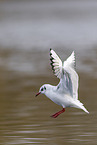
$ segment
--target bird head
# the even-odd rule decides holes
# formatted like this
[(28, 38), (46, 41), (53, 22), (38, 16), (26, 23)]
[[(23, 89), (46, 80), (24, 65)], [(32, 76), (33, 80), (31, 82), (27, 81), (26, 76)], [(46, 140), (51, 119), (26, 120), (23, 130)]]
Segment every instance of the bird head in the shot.
[(41, 94), (45, 94), (47, 87), (48, 86), (44, 85), (40, 87), (39, 91), (36, 95), (36, 97)]

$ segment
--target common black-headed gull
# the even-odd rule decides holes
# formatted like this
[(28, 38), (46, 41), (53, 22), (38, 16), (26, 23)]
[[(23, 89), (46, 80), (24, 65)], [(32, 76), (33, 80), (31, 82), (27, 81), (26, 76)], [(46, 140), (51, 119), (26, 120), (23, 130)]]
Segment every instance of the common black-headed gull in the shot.
[(44, 94), (55, 103), (63, 107), (64, 108), (60, 111), (52, 115), (51, 117), (55, 118), (59, 115), (64, 112), (66, 107), (73, 107), (78, 108), (84, 110), (86, 113), (90, 113), (87, 110), (83, 105), (78, 99), (78, 75), (76, 71), (75, 70), (75, 54), (73, 50), (72, 54), (67, 58), (67, 60), (62, 62), (58, 55), (56, 54), (54, 50), (50, 49), (50, 58), (52, 69), (54, 73), (60, 80), (59, 84), (57, 86), (53, 86), (49, 84), (44, 84), (44, 85), (40, 87), (39, 93), (36, 94), (37, 97), (40, 94)]

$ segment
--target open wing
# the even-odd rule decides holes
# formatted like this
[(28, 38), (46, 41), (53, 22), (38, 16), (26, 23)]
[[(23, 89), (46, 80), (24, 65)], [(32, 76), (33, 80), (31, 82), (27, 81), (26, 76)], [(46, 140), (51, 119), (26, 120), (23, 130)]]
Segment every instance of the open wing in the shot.
[(66, 62), (65, 60), (63, 65), (64, 69), (64, 71), (65, 69), (68, 73), (71, 79), (72, 83), (72, 84), (73, 88), (72, 86), (73, 92), (73, 97), (74, 99), (78, 99), (78, 82), (79, 78), (77, 72), (75, 70), (75, 63), (76, 63), (75, 59), (75, 55), (74, 50), (71, 55), (70, 54), (69, 58), (67, 58)]
[(50, 47), (50, 57), (52, 69), (54, 74), (60, 79), (61, 79), (62, 69), (62, 62), (58, 55), (54, 52), (56, 51), (53, 51)]
[(73, 50), (72, 54), (67, 58), (67, 60), (62, 63), (62, 62), (58, 55), (51, 49), (50, 50), (50, 57), (52, 69), (54, 73), (60, 80), (59, 85), (58, 83), (58, 88), (60, 88), (62, 92), (67, 91), (74, 99), (78, 99), (78, 76), (75, 70), (74, 71), (75, 67), (75, 55)]
[(71, 55), (68, 57), (66, 61), (64, 61), (64, 67), (66, 65), (71, 67), (73, 69), (77, 68), (76, 67), (76, 63), (74, 50)]

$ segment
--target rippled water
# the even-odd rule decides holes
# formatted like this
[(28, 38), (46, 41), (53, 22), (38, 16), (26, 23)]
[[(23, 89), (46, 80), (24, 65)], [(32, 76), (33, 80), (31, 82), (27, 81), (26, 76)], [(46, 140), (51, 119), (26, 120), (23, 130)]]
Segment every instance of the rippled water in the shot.
[[(97, 144), (97, 112), (96, 114), (97, 107), (96, 102), (97, 98), (96, 93), (96, 87), (97, 81), (96, 76), (89, 75), (84, 72), (79, 72), (80, 79), (79, 96), (80, 100), (84, 103), (85, 107), (89, 110), (90, 114), (85, 114), (82, 110), (71, 108), (67, 108), (65, 113), (64, 113), (55, 119), (51, 118), (50, 116), (57, 111), (58, 111), (62, 108), (49, 100), (43, 94), (35, 99), (35, 95), (39, 89), (40, 86), (45, 83), (49, 83), (55, 85), (58, 83), (58, 79), (54, 76), (49, 65), (41, 70), (41, 74), (37, 69), (36, 74), (32, 72), (32, 74), (21, 71), (12, 70), (6, 66), (6, 64), (0, 67), (0, 137), (0, 143), (3, 144), (58, 144), (68, 144), (66, 145), (73, 144)], [(47, 61), (44, 57), (42, 61), (42, 54), (38, 63), (40, 66), (43, 60)], [(38, 52), (36, 52), (35, 59), (41, 54)], [(5, 55), (3, 54), (2, 56), (5, 62), (8, 56), (4, 59)], [(37, 61), (35, 64), (32, 60), (32, 64), (37, 65)], [(48, 57), (48, 55), (45, 56)], [(87, 62), (86, 65), (87, 67)], [(43, 75), (42, 73), (43, 70)]]
[[(0, 69), (0, 144), (9, 145), (15, 145), (33, 144), (37, 145), (41, 144), (56, 145), (74, 145), (87, 145), (91, 144), (96, 145), (97, 143), (97, 95), (96, 97), (97, 91), (97, 68), (96, 64), (97, 58), (96, 26), (97, 22), (96, 15), (96, 2), (93, 1), (88, 3), (85, 0), (85, 3), (81, 2), (76, 5), (73, 3), (67, 2), (63, 8), (63, 1), (59, 6), (59, 2), (54, 5), (54, 1), (52, 4), (43, 2), (39, 3), (34, 1), (32, 6), (32, 1), (24, 2), (0, 1)], [(54, 112), (60, 111), (61, 107), (55, 104), (43, 95), (41, 95), (35, 99), (35, 95), (38, 91), (40, 86), (45, 83), (49, 83), (56, 86), (59, 80), (53, 75), (51, 68), (49, 64), (49, 48), (54, 46), (54, 49), (62, 58), (64, 60), (68, 57), (73, 50), (74, 46), (79, 46), (74, 49), (76, 51), (77, 69), (80, 79), (79, 84), (79, 97), (80, 101), (84, 103), (90, 114), (85, 114), (82, 110), (71, 108), (66, 108), (65, 113), (61, 114), (58, 118), (54, 119), (50, 117)], [(68, 34), (63, 33), (61, 35), (56, 35), (60, 31), (62, 32), (64, 24), (72, 27), (66, 27)], [(53, 14), (51, 18), (50, 27), (53, 26), (51, 30), (46, 24), (42, 25), (44, 21), (49, 22), (51, 14)], [(54, 27), (56, 22), (60, 22), (61, 29), (58, 29), (59, 31), (55, 31), (58, 25)], [(78, 18), (82, 24), (81, 30), (79, 30), (78, 23), (79, 25)], [(71, 35), (70, 30), (76, 30), (77, 29), (73, 40), (73, 35), (75, 31)], [(64, 15), (60, 18), (60, 14), (62, 15), (64, 11), (67, 12), (65, 16)], [(31, 30), (31, 25), (38, 29)], [(44, 5), (47, 8), (44, 15)], [(66, 19), (66, 23), (61, 19), (64, 17)], [(87, 23), (91, 21), (86, 30)], [(33, 17), (34, 23), (32, 23), (31, 16)], [(31, 12), (37, 12), (33, 16)], [(40, 7), (40, 13), (37, 11)], [(95, 26), (90, 30), (91, 26)], [(42, 27), (36, 27), (40, 25)], [(49, 8), (51, 10), (49, 13)], [(35, 22), (40, 22), (38, 24)], [(56, 11), (56, 7), (58, 8)], [(79, 17), (81, 13), (81, 17)], [(50, 36), (50, 32), (52, 32)], [(81, 39), (81, 41), (77, 41)], [(87, 22), (86, 17), (88, 20)]]

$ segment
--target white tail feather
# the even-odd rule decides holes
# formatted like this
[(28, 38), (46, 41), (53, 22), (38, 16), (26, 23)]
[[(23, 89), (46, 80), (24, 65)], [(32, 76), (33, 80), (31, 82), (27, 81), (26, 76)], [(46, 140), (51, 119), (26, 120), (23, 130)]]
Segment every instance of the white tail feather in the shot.
[(80, 107), (80, 108), (85, 111), (85, 112), (89, 114), (89, 113), (85, 107), (83, 106)]
[(87, 110), (79, 100), (76, 100), (74, 104), (75, 106), (74, 107), (84, 110), (85, 112), (89, 114), (89, 112)]

